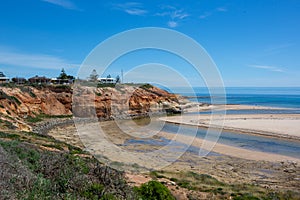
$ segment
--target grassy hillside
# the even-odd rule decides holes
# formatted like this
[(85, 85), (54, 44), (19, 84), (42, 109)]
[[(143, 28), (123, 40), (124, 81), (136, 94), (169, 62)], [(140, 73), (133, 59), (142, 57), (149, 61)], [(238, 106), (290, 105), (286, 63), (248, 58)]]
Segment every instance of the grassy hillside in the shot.
[(112, 169), (101, 164), (91, 156), (80, 149), (64, 143), (57, 141), (52, 138), (31, 133), (18, 132), (10, 133), (0, 132), (0, 162), (1, 174), (0, 185), (1, 189), (0, 194), (0, 199), (93, 199), (135, 199), (135, 195), (131, 187), (126, 184), (123, 173)]

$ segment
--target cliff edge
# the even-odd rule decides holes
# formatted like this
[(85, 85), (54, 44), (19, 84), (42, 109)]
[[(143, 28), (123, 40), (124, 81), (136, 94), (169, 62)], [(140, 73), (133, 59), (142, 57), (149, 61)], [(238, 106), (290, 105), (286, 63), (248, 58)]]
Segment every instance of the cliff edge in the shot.
[[(84, 86), (77, 87), (75, 91), (71, 87), (62, 85), (58, 86), (26, 86), (4, 87), (0, 87), (0, 121), (2, 129), (16, 129), (24, 131), (32, 131), (31, 123), (36, 122), (46, 117), (69, 117), (73, 115), (77, 117), (89, 117), (91, 113), (104, 120), (116, 118), (138, 117), (146, 115), (149, 113), (159, 113), (164, 111), (173, 112), (180, 112), (180, 103), (184, 100), (183, 98), (151, 85), (147, 84), (143, 85), (119, 85), (116, 87), (101, 87), (99, 88)], [(88, 104), (92, 102), (92, 105)]]

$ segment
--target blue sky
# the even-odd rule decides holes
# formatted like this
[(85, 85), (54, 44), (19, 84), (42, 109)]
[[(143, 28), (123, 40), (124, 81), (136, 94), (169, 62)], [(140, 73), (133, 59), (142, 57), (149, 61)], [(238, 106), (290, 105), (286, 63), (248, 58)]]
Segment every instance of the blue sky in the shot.
[[(63, 66), (68, 73), (76, 76), (80, 65), (88, 54), (101, 42), (115, 34), (134, 28), (149, 27), (156, 27), (169, 28), (180, 32), (192, 38), (204, 47), (216, 64), (222, 76), (226, 86), (300, 86), (300, 11), (300, 2), (296, 0), (269, 0), (263, 1), (249, 0), (245, 1), (199, 0), (177, 0), (161, 1), (157, 0), (133, 1), (69, 0), (12, 0), (1, 2), (0, 11), (0, 70), (8, 76), (30, 77), (37, 74), (53, 77), (57, 76)], [(115, 76), (119, 74), (121, 68), (126, 68), (151, 62), (155, 62), (169, 65), (187, 77), (193, 85), (203, 85), (203, 81), (199, 81), (197, 76), (193, 74), (193, 70), (186, 70), (189, 66), (173, 57), (163, 53), (147, 51), (129, 55), (127, 59), (121, 59), (107, 72)], [(161, 76), (170, 80), (169, 85), (175, 82), (166, 73)], [(130, 81), (140, 81), (140, 76), (131, 76)], [(150, 71), (149, 75), (155, 76), (155, 73)]]

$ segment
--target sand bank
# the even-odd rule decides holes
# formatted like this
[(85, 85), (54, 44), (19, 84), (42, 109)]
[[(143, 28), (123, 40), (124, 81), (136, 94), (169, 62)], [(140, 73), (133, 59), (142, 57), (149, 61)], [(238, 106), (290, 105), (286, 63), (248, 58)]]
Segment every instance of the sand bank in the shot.
[(232, 131), (251, 134), (256, 134), (274, 137), (293, 139), (300, 140), (300, 114), (250, 114), (244, 115), (236, 114), (226, 115), (227, 116), (216, 115), (211, 119), (211, 115), (186, 115), (166, 117), (160, 118), (160, 120), (173, 123), (183, 124), (204, 127), (222, 127), (226, 131)]
[[(220, 144), (216, 144), (212, 150), (221, 154), (218, 156), (212, 156), (202, 157), (190, 152), (186, 152), (174, 162), (164, 168), (164, 170), (177, 172), (186, 171), (192, 171), (203, 174), (209, 174), (223, 181), (230, 183), (252, 183), (274, 188), (280, 187), (287, 188), (299, 188), (300, 173), (299, 160), (284, 156), (258, 152), (242, 149)], [(49, 135), (66, 142), (81, 147), (85, 146), (81, 143), (88, 138), (90, 142), (92, 138), (91, 146), (87, 144), (85, 147), (91, 150), (91, 153), (102, 154), (109, 157), (111, 161), (123, 162), (123, 158), (126, 158), (125, 163), (140, 163), (137, 159), (127, 155), (123, 155), (127, 157), (121, 157), (120, 154), (115, 154), (112, 149), (106, 148), (106, 145), (101, 144), (103, 141), (93, 146), (95, 134), (86, 129), (80, 138), (74, 125), (63, 125), (65, 126), (56, 127), (49, 131)], [(128, 135), (120, 133), (120, 131), (112, 121), (108, 122), (101, 122), (101, 127), (106, 131), (108, 139), (104, 140), (108, 143), (117, 145), (122, 144), (130, 138)], [(153, 148), (151, 145), (139, 145), (133, 144), (130, 146), (120, 146), (125, 151), (129, 152)], [(150, 159), (143, 159), (143, 166), (147, 166), (151, 168), (155, 162)], [(182, 142), (191, 141), (191, 138), (187, 136), (177, 136), (176, 140)], [(175, 139), (173, 134), (161, 132), (159, 135), (170, 139)], [(191, 142), (193, 146), (201, 147), (203, 141), (197, 139)], [(89, 128), (95, 126), (95, 124), (87, 124)], [(96, 136), (95, 141), (100, 140)], [(267, 162), (269, 161), (277, 161), (275, 162)]]
[(293, 110), (290, 108), (272, 107), (265, 106), (247, 105), (232, 104), (224, 105), (217, 105), (205, 104), (191, 103), (185, 108), (184, 106), (184, 112), (198, 112), (212, 110)]
[[(204, 145), (204, 140), (199, 138), (193, 138), (189, 136), (176, 134), (176, 140), (181, 141), (188, 141), (193, 140), (192, 144), (193, 146), (212, 151), (220, 154), (249, 160), (260, 161), (278, 162), (279, 161), (293, 161), (299, 163), (300, 163), (300, 159), (295, 158), (293, 157), (276, 154), (270, 153), (262, 152), (251, 150), (235, 147), (223, 144), (210, 142), (210, 141), (205, 140), (205, 144)], [(174, 139), (175, 135), (170, 133), (162, 132), (161, 131), (160, 135), (168, 139)], [(212, 148), (213, 149), (208, 149), (208, 148)]]

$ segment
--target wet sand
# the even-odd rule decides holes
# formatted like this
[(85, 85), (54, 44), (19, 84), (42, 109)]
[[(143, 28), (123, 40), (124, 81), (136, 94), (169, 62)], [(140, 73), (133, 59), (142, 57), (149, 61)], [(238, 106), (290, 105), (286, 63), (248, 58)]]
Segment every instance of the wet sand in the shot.
[[(220, 153), (216, 155), (200, 156), (196, 153), (187, 151), (178, 156), (173, 162), (161, 163), (162, 160), (158, 157), (152, 156), (140, 156), (134, 153), (153, 151), (161, 149), (161, 146), (145, 144), (136, 144), (134, 143), (124, 146), (127, 141), (131, 139), (140, 139), (124, 133), (112, 120), (107, 122), (91, 123), (77, 128), (73, 125), (58, 126), (49, 131), (48, 134), (58, 139), (86, 149), (98, 158), (111, 161), (111, 164), (126, 165), (131, 167), (136, 164), (142, 166), (148, 169), (164, 170), (173, 172), (190, 171), (211, 175), (222, 181), (229, 183), (252, 183), (275, 189), (278, 187), (298, 190), (300, 182), (300, 160), (292, 157), (269, 153), (259, 152), (221, 144), (213, 144), (198, 138), (191, 138), (188, 136), (161, 132), (149, 138), (155, 140), (160, 140), (164, 138), (188, 144), (199, 148), (208, 149), (212, 148), (212, 152)], [(266, 115), (255, 114), (251, 115), (226, 115), (225, 126), (228, 129), (249, 134), (260, 134), (267, 135), (271, 137), (299, 138), (299, 125), (300, 115)], [(162, 120), (174, 123), (181, 123), (196, 126), (207, 127), (209, 124), (210, 115), (186, 115), (167, 117)], [(234, 105), (229, 109), (250, 109), (249, 106), (239, 106)], [(220, 116), (216, 118), (214, 126), (218, 126), (222, 121)], [(106, 133), (103, 135), (99, 135), (99, 126)], [(203, 110), (210, 110), (212, 106), (204, 106)], [(250, 107), (254, 109), (262, 109), (259, 107)], [(188, 108), (192, 111), (196, 108)], [(122, 168), (127, 171), (126, 167)]]
[(189, 113), (205, 111), (212, 110), (291, 110), (290, 108), (272, 107), (265, 106), (247, 105), (240, 105), (236, 104), (220, 105), (203, 104), (193, 103), (188, 103), (186, 107), (188, 108), (184, 108), (184, 112)]
[(210, 115), (187, 115), (175, 116), (160, 118), (161, 120), (172, 123), (183, 124), (202, 127), (206, 128), (211, 127), (222, 128), (227, 131), (231, 131), (249, 134), (255, 134), (269, 136), (273, 137), (293, 139), (300, 140), (300, 114), (250, 114), (246, 115), (234, 114), (222, 116), (223, 115), (214, 115), (213, 117)]
[[(299, 161), (288, 157), (266, 153), (256, 152), (219, 144), (215, 144), (213, 151), (223, 153), (219, 155), (209, 156), (203, 157), (191, 152), (185, 152), (173, 162), (168, 163), (161, 169), (172, 172), (193, 171), (198, 173), (209, 174), (219, 179), (228, 183), (253, 183), (272, 188), (280, 187), (283, 188), (293, 188), (297, 189), (300, 183), (300, 166)], [(139, 163), (153, 169), (158, 166), (164, 166), (159, 163), (160, 159), (149, 159), (149, 157), (141, 157), (139, 161), (136, 156), (132, 156), (133, 151), (154, 150), (161, 147), (157, 146), (147, 145), (139, 145), (133, 144), (129, 146), (122, 146), (127, 140), (132, 138), (129, 135), (122, 133), (118, 127), (111, 121), (109, 122), (103, 122), (99, 123), (106, 133), (105, 140), (102, 137), (99, 141), (99, 135), (95, 134), (91, 134), (90, 130), (86, 129), (79, 137), (76, 127), (73, 125), (68, 125), (56, 127), (50, 130), (48, 134), (58, 139), (77, 146), (85, 148), (90, 151), (93, 155), (101, 154), (113, 162), (118, 163), (132, 164)], [(152, 137), (154, 139), (158, 139), (162, 136), (171, 139), (175, 140), (174, 134), (162, 132)], [(176, 141), (185, 142), (189, 143), (192, 140), (187, 136), (177, 135)], [(201, 146), (201, 140), (197, 139), (191, 142), (196, 146)], [(110, 146), (113, 144), (119, 146), (118, 152), (114, 152)], [(88, 124), (92, 130), (95, 125)], [(88, 140), (91, 144), (86, 144)], [(86, 143), (84, 146), (82, 142)]]
[(223, 144), (211, 142), (211, 141), (204, 140), (199, 138), (176, 134), (178, 135), (174, 136), (174, 134), (163, 132), (161, 132), (160, 135), (168, 139), (174, 139), (175, 136), (178, 141), (193, 141), (191, 145), (210, 151), (212, 151), (220, 154), (243, 159), (258, 161), (280, 162), (283, 161), (291, 161), (296, 162), (300, 164), (300, 159), (295, 158), (293, 157), (276, 154), (270, 153), (262, 152), (251, 150), (235, 147)]

